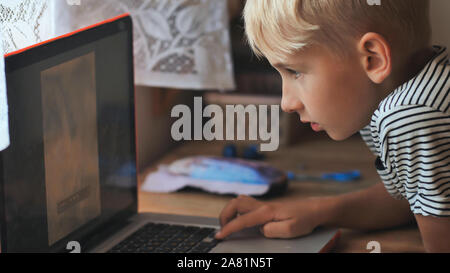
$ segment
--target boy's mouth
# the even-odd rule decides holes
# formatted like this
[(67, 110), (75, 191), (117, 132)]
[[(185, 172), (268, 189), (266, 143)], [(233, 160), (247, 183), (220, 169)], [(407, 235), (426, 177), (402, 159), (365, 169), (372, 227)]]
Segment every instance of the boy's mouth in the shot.
[(311, 122), (311, 128), (316, 132), (322, 131), (323, 130), (319, 124), (317, 123)]
[(303, 123), (309, 123), (311, 124), (311, 128), (315, 131), (317, 132), (322, 131), (323, 131), (323, 128), (320, 126), (321, 125), (315, 122), (313, 122), (302, 120), (300, 121)]

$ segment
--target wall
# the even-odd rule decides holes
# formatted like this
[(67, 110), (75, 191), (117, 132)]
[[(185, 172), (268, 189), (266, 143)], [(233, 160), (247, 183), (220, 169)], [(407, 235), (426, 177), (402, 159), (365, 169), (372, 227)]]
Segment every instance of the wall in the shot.
[[(139, 160), (138, 165), (141, 172), (156, 160), (160, 159), (163, 155), (170, 151), (180, 143), (173, 140), (171, 136), (171, 126), (176, 119), (170, 118), (170, 113), (173, 106), (177, 104), (185, 104), (189, 106), (193, 105), (193, 96), (202, 94), (197, 91), (189, 91), (185, 90), (181, 91), (136, 86), (136, 110), (137, 140), (138, 154)], [(167, 95), (173, 99), (167, 100)]]
[(433, 32), (433, 44), (437, 44), (447, 46), (447, 48), (450, 48), (450, 0), (430, 0), (431, 4), (431, 13)]

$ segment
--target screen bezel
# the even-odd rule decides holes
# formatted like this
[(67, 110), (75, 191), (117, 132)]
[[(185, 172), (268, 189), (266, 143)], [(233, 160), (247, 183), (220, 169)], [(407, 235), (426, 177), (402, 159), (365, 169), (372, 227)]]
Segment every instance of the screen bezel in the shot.
[[(136, 140), (135, 99), (134, 76), (132, 20), (129, 14), (124, 14), (102, 22), (29, 47), (9, 54), (5, 55), (5, 71), (7, 75), (21, 68), (32, 65), (36, 63), (96, 41), (100, 40), (109, 36), (125, 31), (127, 35), (128, 51), (128, 65), (129, 89), (130, 101), (133, 102), (130, 106), (131, 146), (131, 152), (134, 156), (136, 169), (136, 189), (137, 189), (138, 175)], [(129, 206), (115, 214), (102, 224), (87, 224), (57, 242), (48, 249), (51, 251), (60, 252), (66, 250), (66, 243), (69, 241), (77, 241), (83, 246), (83, 250), (87, 250), (97, 242), (103, 239), (102, 234), (111, 233), (114, 227), (120, 228), (127, 218), (133, 215), (137, 214), (137, 190), (131, 193), (133, 201)], [(8, 252), (8, 245), (6, 231), (5, 199), (3, 165), (3, 156), (0, 156), (0, 216), (1, 252)], [(8, 119), (11, 127), (11, 118)]]

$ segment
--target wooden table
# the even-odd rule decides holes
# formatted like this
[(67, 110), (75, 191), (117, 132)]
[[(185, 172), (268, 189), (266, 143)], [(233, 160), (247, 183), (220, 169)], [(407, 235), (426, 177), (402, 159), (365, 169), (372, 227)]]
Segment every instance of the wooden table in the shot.
[[(317, 175), (326, 172), (334, 172), (357, 169), (361, 171), (363, 177), (360, 181), (348, 183), (326, 182), (290, 182), (286, 193), (280, 196), (265, 200), (289, 200), (313, 196), (336, 195), (365, 188), (380, 181), (374, 166), (375, 158), (358, 135), (344, 141), (338, 142), (330, 140), (324, 133), (301, 139), (298, 144), (287, 147), (281, 147), (275, 152), (267, 153), (266, 161), (275, 167), (285, 170), (298, 171), (306, 174)], [(233, 197), (216, 195), (197, 191), (187, 190), (166, 194), (146, 192), (139, 190), (138, 199), (139, 212), (149, 212), (200, 216), (217, 217), (225, 205)], [(414, 225), (387, 230), (367, 232), (343, 229), (341, 236), (333, 252), (357, 252), (368, 253), (367, 244), (371, 241), (379, 241), (381, 248), (381, 252), (424, 252), (423, 246), (417, 226)], [(195, 155), (220, 155), (226, 142), (191, 141), (180, 146), (152, 166), (141, 171), (139, 177), (140, 184), (149, 172), (154, 171), (160, 163), (166, 164), (183, 157)]]

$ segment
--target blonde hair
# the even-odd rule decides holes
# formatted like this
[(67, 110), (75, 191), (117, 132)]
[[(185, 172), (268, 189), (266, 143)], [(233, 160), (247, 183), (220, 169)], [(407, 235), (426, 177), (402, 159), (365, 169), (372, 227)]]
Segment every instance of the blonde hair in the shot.
[(245, 29), (249, 45), (258, 57), (267, 56), (273, 56), (280, 60), (308, 46), (315, 44), (321, 45), (333, 50), (339, 55), (347, 55), (350, 42), (368, 32), (375, 32), (383, 36), (390, 44), (393, 49), (406, 50), (428, 45), (431, 39), (431, 29), (429, 19), (429, 0), (380, 0), (381, 5), (369, 5), (374, 0), (247, 0), (244, 10)]

